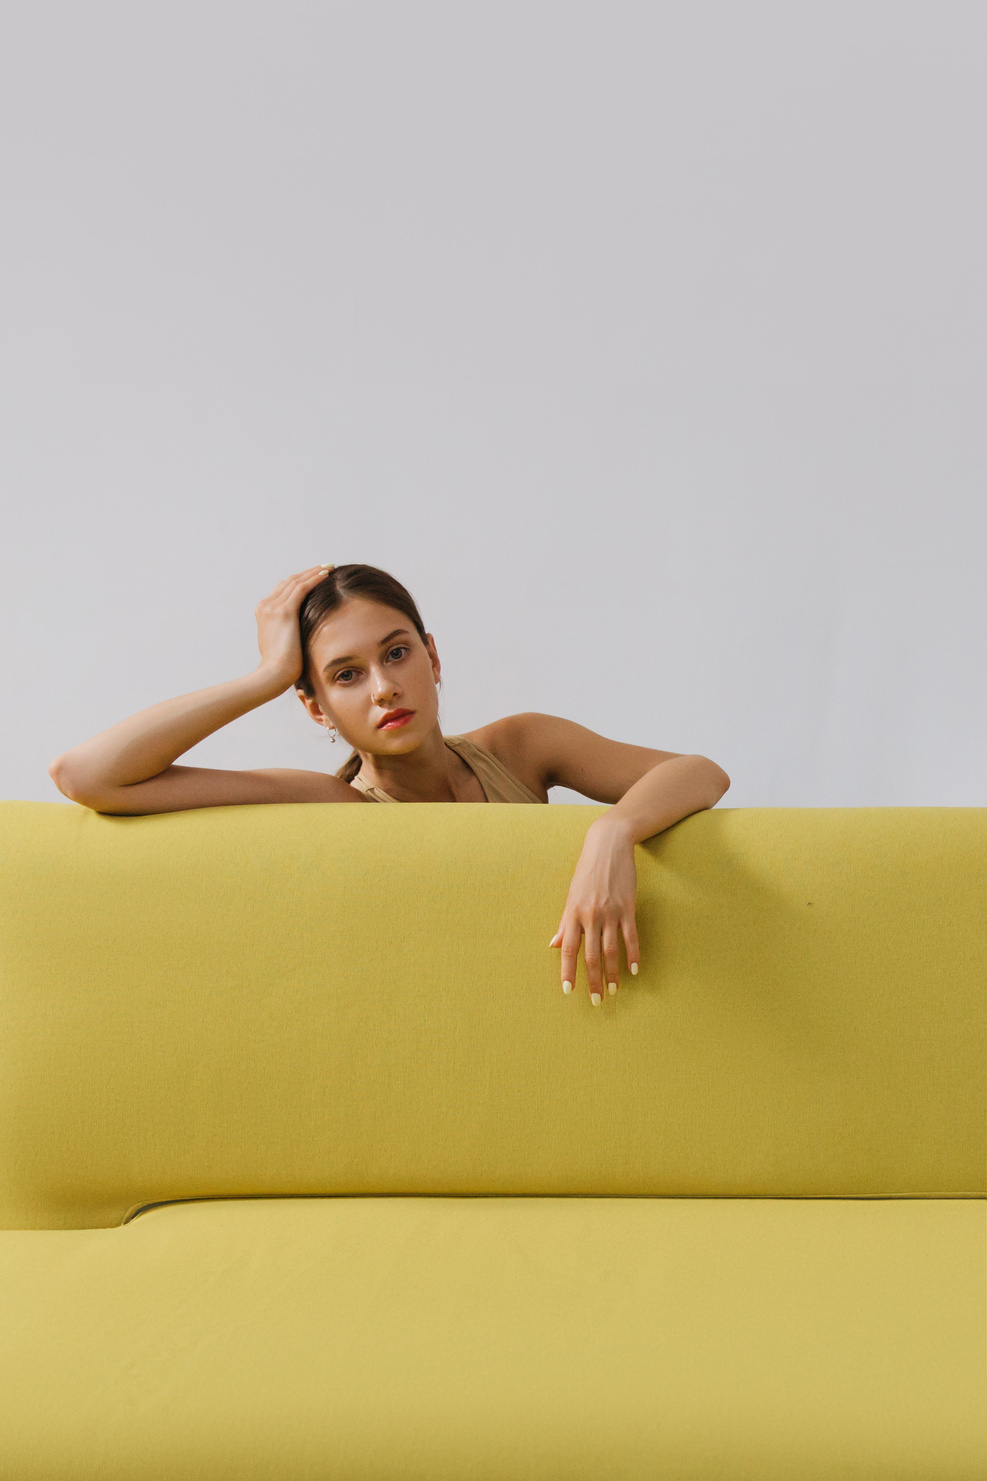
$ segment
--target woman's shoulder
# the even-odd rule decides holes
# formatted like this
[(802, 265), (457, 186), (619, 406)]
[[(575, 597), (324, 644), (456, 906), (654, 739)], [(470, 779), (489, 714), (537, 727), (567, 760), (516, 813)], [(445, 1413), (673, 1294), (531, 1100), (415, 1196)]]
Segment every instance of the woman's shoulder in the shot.
[(604, 737), (569, 719), (533, 712), (512, 715), (471, 732), (465, 737), (488, 749), (535, 792), (546, 792), (552, 787), (561, 786), (597, 801), (614, 803), (652, 767), (679, 754), (620, 742)]
[(478, 728), (462, 734), (457, 738), (471, 742), (494, 755), (498, 761), (536, 793), (546, 792), (549, 783), (545, 777), (546, 759), (550, 752), (545, 743), (554, 718), (535, 712), (525, 712), (496, 720)]

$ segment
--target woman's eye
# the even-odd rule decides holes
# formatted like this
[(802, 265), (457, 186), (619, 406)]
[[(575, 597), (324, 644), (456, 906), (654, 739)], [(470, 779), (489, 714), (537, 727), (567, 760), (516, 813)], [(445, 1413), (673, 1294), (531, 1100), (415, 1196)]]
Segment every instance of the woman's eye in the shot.
[(387, 657), (391, 657), (395, 654), (403, 654), (408, 651), (407, 647), (403, 645), (397, 645), (396, 647), (391, 649)]
[(347, 677), (352, 675), (355, 671), (351, 670), (337, 672), (336, 679), (338, 681), (346, 681)]

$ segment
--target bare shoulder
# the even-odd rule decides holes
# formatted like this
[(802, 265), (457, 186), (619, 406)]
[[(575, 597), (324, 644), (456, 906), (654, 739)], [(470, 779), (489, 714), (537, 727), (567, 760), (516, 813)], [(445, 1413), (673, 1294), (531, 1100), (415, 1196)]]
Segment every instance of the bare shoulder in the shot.
[(615, 803), (650, 769), (661, 762), (682, 754), (608, 739), (570, 720), (536, 712), (526, 712), (502, 718), (467, 734), (467, 738), (491, 751), (504, 765), (535, 791), (547, 792), (553, 786), (563, 786), (599, 802)]

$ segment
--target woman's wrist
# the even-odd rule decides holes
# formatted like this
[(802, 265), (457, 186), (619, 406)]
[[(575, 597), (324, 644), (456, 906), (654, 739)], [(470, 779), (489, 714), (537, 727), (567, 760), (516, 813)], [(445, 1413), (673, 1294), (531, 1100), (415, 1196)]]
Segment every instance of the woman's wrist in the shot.
[(600, 841), (608, 841), (613, 844), (633, 847), (636, 841), (631, 823), (613, 808), (593, 822), (587, 832), (587, 839), (591, 836)]
[(263, 697), (261, 701), (276, 698), (298, 682), (298, 677), (276, 666), (262, 663), (256, 669), (244, 677), (244, 682), (257, 689)]

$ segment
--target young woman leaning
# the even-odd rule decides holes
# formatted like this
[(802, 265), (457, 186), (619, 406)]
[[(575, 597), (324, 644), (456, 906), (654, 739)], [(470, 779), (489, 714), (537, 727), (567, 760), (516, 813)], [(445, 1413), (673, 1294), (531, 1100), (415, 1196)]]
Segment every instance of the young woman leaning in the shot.
[[(152, 706), (59, 756), (48, 771), (64, 796), (101, 813), (139, 815), (223, 805), (298, 802), (548, 802), (549, 789), (560, 785), (613, 807), (589, 826), (553, 946), (560, 949), (563, 992), (571, 992), (581, 942), (593, 1005), (618, 989), (620, 935), (632, 975), (640, 962), (635, 919), (636, 875), (633, 846), (697, 811), (714, 806), (729, 787), (729, 778), (713, 760), (611, 741), (569, 720), (538, 713), (513, 714), (459, 736), (443, 736), (438, 721), (439, 655), (410, 594), (396, 579), (371, 565), (316, 566), (283, 580), (256, 609), (260, 665), (243, 677)], [(350, 744), (353, 753), (336, 774), (294, 769), (223, 770), (175, 765), (177, 758), (211, 733), (293, 686), (312, 719)]]

